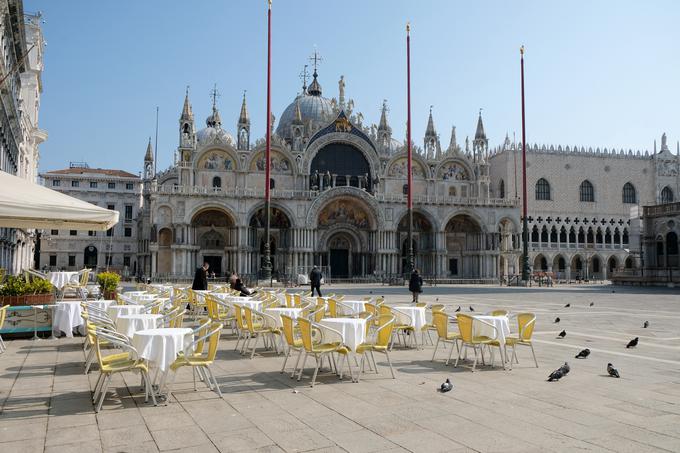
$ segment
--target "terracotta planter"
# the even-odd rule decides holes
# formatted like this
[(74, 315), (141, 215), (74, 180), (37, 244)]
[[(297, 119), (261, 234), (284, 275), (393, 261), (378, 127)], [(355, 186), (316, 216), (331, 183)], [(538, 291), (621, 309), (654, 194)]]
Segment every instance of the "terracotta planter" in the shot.
[(114, 290), (112, 291), (104, 291), (104, 299), (109, 300), (116, 300), (116, 291)]
[(30, 295), (12, 296), (0, 296), (0, 306), (8, 304), (12, 306), (39, 305), (43, 305), (51, 303), (54, 299), (54, 296), (51, 294), (28, 294)]

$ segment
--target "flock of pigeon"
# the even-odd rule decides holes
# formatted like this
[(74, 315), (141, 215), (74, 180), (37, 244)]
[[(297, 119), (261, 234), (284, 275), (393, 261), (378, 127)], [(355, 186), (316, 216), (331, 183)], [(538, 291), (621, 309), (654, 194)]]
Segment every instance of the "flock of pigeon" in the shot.
[[(569, 364), (566, 361), (563, 365), (551, 373), (548, 378), (548, 382), (557, 381), (568, 374), (570, 370)], [(609, 362), (606, 369), (609, 376), (617, 378), (621, 378), (617, 369)], [(590, 354), (591, 350), (587, 348), (580, 351), (575, 357), (577, 359), (586, 359)], [(636, 337), (627, 343), (626, 348), (634, 348), (638, 345), (639, 337)], [(558, 334), (558, 338), (562, 339), (566, 337), (567, 333), (565, 329)], [(650, 323), (646, 320), (643, 325), (643, 328), (648, 328)], [(556, 317), (554, 321), (556, 324), (560, 322), (560, 318)], [(563, 308), (568, 308), (571, 306), (568, 302)], [(595, 306), (593, 302), (590, 302), (589, 307)]]

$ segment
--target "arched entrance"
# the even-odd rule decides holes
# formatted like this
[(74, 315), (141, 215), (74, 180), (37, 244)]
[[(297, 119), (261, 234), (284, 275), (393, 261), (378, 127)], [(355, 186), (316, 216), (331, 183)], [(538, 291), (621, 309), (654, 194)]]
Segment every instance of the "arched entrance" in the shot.
[(372, 177), (369, 162), (361, 151), (353, 145), (335, 142), (327, 145), (320, 149), (312, 160), (310, 171), (310, 189), (317, 190), (323, 190), (330, 187), (349, 186), (364, 188), (370, 193), (372, 188)]
[(331, 275), (335, 278), (345, 278), (364, 275), (372, 273), (375, 258), (365, 245), (369, 243), (369, 238), (375, 229), (376, 222), (370, 209), (363, 200), (355, 197), (340, 197), (330, 201), (320, 211), (317, 222), (320, 241), (320, 248), (318, 252), (319, 259), (315, 259), (316, 264), (320, 262), (322, 266), (330, 266)]
[[(289, 254), (289, 250), (291, 246), (291, 222), (287, 215), (280, 209), (273, 207), (271, 208), (270, 229), (270, 258), (273, 276), (277, 279), (280, 272), (285, 272), (287, 266), (290, 266)], [(248, 242), (253, 252), (257, 255), (253, 261), (258, 267), (252, 270), (255, 274), (260, 269), (263, 263), (265, 247), (266, 212), (263, 207), (257, 210), (251, 217), (249, 223), (249, 229)]]
[(608, 275), (610, 275), (617, 269), (618, 265), (617, 260), (615, 256), (611, 256), (608, 260), (607, 268), (608, 272)]
[(92, 269), (96, 269), (97, 265), (98, 257), (98, 252), (96, 247), (92, 245), (88, 245), (84, 250), (84, 267)]
[(490, 245), (489, 250), (493, 250), (497, 241), (484, 234), (479, 223), (468, 214), (459, 214), (451, 218), (447, 223), (445, 229), (448, 266), (448, 274), (453, 277), (464, 278), (481, 278), (495, 276), (496, 267), (490, 264), (490, 257), (484, 253)]
[(209, 272), (214, 272), (216, 276), (225, 275), (228, 271), (236, 269), (236, 251), (234, 246), (237, 242), (237, 231), (233, 217), (223, 210), (215, 208), (208, 208), (196, 213), (192, 219), (191, 224), (194, 231), (193, 244), (200, 247), (192, 263), (196, 266), (205, 261), (209, 264)]
[(585, 278), (583, 266), (583, 261), (579, 255), (577, 255), (572, 258), (571, 265), (571, 277), (577, 279), (581, 279)]
[[(431, 222), (422, 213), (413, 212), (413, 238), (412, 242), (415, 266), (419, 270), (421, 275), (433, 275), (435, 272), (434, 264), (435, 258), (435, 249), (433, 229)], [(398, 229), (401, 248), (401, 270), (402, 274), (406, 270), (409, 251), (408, 238), (408, 213), (402, 217), (398, 225)]]
[(553, 263), (552, 268), (553, 272), (565, 272), (566, 268), (566, 262), (563, 256), (559, 255), (558, 255), (553, 259)]
[(591, 261), (591, 277), (594, 279), (602, 279), (603, 277), (602, 275), (601, 262), (600, 258), (598, 256), (594, 256)]
[(535, 272), (542, 272), (547, 271), (547, 259), (542, 255), (540, 254), (535, 257), (534, 261), (533, 270)]

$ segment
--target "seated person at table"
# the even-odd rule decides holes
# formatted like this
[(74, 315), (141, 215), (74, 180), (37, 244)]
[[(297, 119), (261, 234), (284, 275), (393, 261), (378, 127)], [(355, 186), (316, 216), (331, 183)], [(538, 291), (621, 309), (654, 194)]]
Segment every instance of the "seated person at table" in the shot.
[(209, 263), (204, 262), (202, 266), (197, 269), (195, 275), (192, 286), (192, 290), (208, 290), (207, 275), (207, 271), (209, 267)]
[(244, 285), (241, 280), (235, 272), (230, 278), (230, 287), (232, 290), (239, 291), (242, 297), (251, 295), (255, 292), (251, 290)]

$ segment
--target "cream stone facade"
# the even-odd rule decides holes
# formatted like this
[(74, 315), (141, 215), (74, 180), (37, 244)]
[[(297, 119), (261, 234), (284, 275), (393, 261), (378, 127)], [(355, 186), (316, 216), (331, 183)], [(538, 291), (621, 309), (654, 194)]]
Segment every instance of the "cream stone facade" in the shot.
[[(275, 278), (307, 271), (314, 263), (325, 267), (332, 278), (352, 278), (400, 274), (404, 269), (407, 250), (406, 167), (406, 147), (392, 136), (386, 103), (381, 107), (379, 124), (363, 125), (364, 114), (354, 111), (354, 101), (345, 97), (345, 78), (338, 82), (338, 98), (324, 98), (316, 69), (311, 82), (282, 113), (273, 135), (271, 170), (272, 206), (272, 258)], [(264, 139), (252, 140), (245, 95), (237, 121), (235, 138), (225, 130), (215, 100), (205, 127), (198, 131), (187, 91), (178, 127), (178, 145), (174, 166), (155, 174), (152, 152), (145, 156), (143, 207), (140, 225), (139, 270), (146, 277), (190, 277), (201, 261), (208, 261), (218, 276), (233, 271), (254, 276), (261, 267), (264, 239)], [(414, 249), (417, 267), (424, 275), (492, 282), (501, 275), (501, 268), (517, 270), (519, 254), (519, 221), (517, 200), (492, 196), (488, 144), (480, 114), (474, 140), (463, 148), (457, 145), (454, 128), (449, 146), (443, 150), (430, 113), (422, 148), (414, 144)]]
[[(41, 15), (24, 12), (22, 0), (1, 0), (0, 5), (0, 38), (3, 42), (0, 46), (0, 79), (4, 79), (0, 92), (0, 170), (34, 182), (36, 181), (39, 158), (39, 145), (47, 139), (47, 133), (38, 127), (42, 80), (44, 42), (41, 27)], [(33, 230), (27, 230), (0, 228), (0, 267), (14, 274), (33, 266), (36, 234)]]
[[(653, 153), (563, 146), (527, 146), (527, 174), (530, 265), (534, 271), (555, 272), (560, 279), (605, 279), (617, 269), (638, 267), (640, 254), (639, 237), (631, 238), (633, 232), (630, 225), (631, 212), (641, 211), (640, 207), (671, 202), (680, 189), (678, 175), (680, 168), (680, 157), (671, 153), (664, 133), (659, 151), (655, 148)], [(514, 145), (507, 137), (503, 145), (493, 150), (490, 160), (491, 166), (492, 192), (498, 198), (522, 196), (521, 167), (522, 163), (521, 144)]]

